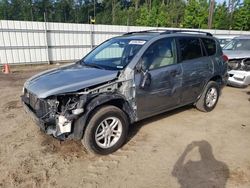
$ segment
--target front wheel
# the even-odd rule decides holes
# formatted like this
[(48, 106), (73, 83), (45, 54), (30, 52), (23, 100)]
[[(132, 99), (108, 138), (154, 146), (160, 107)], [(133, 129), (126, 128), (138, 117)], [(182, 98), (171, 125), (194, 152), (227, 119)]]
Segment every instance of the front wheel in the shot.
[(217, 83), (213, 81), (210, 81), (207, 85), (201, 96), (197, 102), (196, 104), (196, 108), (204, 112), (208, 112), (212, 111), (215, 107), (218, 101), (219, 97), (219, 87)]
[(128, 131), (128, 125), (129, 127), (128, 119), (126, 115), (123, 111), (118, 108), (114, 106), (104, 106), (95, 111), (90, 120), (86, 128), (82, 142), (85, 147), (89, 151), (93, 153), (104, 155), (109, 154), (117, 150), (123, 145), (126, 140)]

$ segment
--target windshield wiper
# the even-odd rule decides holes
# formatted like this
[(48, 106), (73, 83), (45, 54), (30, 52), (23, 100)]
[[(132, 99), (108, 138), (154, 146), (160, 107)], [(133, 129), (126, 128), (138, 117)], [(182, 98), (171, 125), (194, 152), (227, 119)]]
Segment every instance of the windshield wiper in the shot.
[(96, 64), (90, 63), (92, 64), (88, 64), (83, 61), (82, 62), (84, 66), (92, 67), (100, 69), (104, 69), (105, 68), (101, 66)]

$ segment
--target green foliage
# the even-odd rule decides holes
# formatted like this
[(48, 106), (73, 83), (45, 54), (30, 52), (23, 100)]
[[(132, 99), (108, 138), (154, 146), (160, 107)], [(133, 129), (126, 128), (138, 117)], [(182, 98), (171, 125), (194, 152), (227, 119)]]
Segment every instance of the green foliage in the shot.
[(226, 3), (227, 2), (223, 2), (223, 4), (219, 4), (215, 9), (215, 12), (213, 22), (213, 27), (216, 29), (229, 29), (229, 24), (228, 24), (230, 20), (228, 10)]
[[(0, 0), (0, 19), (19, 20), (44, 21), (44, 14), (48, 22), (55, 22), (82, 23), (89, 23), (90, 18), (96, 18), (96, 24), (134, 25), (161, 27), (175, 27), (198, 28), (207, 28), (208, 22), (209, 0), (128, 0), (50, 0)], [(232, 12), (229, 12), (227, 3), (216, 4), (214, 9), (213, 22), (212, 27), (218, 29), (225, 29), (250, 30), (250, 0), (244, 0), (243, 4), (239, 6), (239, 0), (235, 0)]]
[(244, 2), (243, 6), (239, 7), (234, 13), (233, 20), (234, 20), (233, 24), (233, 28), (239, 30), (250, 30), (250, 0), (244, 0)]
[(186, 7), (184, 14), (184, 24), (183, 22), (184, 27), (189, 28), (207, 28), (208, 18), (208, 10), (209, 6), (207, 1), (205, 0), (189, 0)]

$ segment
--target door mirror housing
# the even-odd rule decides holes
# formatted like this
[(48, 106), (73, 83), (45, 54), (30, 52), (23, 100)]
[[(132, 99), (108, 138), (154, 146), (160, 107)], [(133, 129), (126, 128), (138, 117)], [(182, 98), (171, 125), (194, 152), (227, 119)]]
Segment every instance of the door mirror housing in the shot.
[(135, 70), (138, 72), (142, 72), (142, 61), (141, 58), (137, 64), (136, 63)]
[(135, 67), (136, 71), (139, 72), (143, 72), (144, 73), (148, 71), (148, 68), (142, 58), (141, 58)]
[(147, 69), (146, 72), (142, 72), (141, 75), (142, 73), (141, 78), (140, 87), (141, 89), (145, 89), (149, 87), (151, 83), (151, 75), (148, 71)]

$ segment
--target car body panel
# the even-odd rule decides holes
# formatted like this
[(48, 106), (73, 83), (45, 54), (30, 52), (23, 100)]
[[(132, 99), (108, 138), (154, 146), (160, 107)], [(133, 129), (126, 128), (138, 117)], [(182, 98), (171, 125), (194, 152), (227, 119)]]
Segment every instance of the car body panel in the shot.
[[(149, 74), (151, 75), (151, 83), (149, 87), (143, 88), (140, 87), (140, 83), (144, 76), (140, 73), (135, 74), (136, 95), (137, 107), (137, 111), (138, 119), (143, 119), (147, 117), (152, 116), (152, 114), (156, 114), (166, 110), (166, 109), (170, 109), (180, 104), (180, 98), (182, 86), (182, 70), (180, 64), (175, 64), (168, 66), (157, 69), (149, 70)], [(177, 72), (173, 75), (172, 72)]]
[(207, 82), (209, 78), (211, 78), (214, 72), (213, 69), (213, 63), (209, 57), (207, 56), (208, 57), (203, 57), (186, 61), (182, 62), (181, 64), (183, 71), (183, 82), (181, 100), (184, 103), (190, 103), (195, 101), (200, 94), (204, 86)]
[(112, 80), (116, 78), (118, 71), (104, 70), (96, 68), (86, 66), (79, 64), (75, 64), (73, 65), (65, 66), (60, 68), (51, 70), (52, 71), (47, 71), (31, 78), (25, 84), (25, 88), (29, 91), (34, 94), (39, 98), (45, 98), (49, 96), (64, 93), (74, 92), (79, 90), (85, 88)]
[[(128, 115), (131, 123), (135, 122), (153, 115), (166, 111), (191, 103), (195, 103), (203, 91), (208, 81), (214, 77), (218, 76), (223, 80), (227, 79), (224, 73), (226, 70), (225, 64), (222, 60), (222, 54), (217, 52), (214, 58), (203, 54), (203, 58), (198, 58), (184, 62), (180, 62), (178, 58), (175, 64), (168, 65), (147, 71), (151, 77), (151, 82), (149, 87), (141, 88), (141, 82), (144, 77), (143, 71), (136, 69), (144, 52), (156, 41), (164, 38), (193, 37), (197, 37), (212, 38), (198, 34), (188, 34), (184, 33), (166, 34), (161, 35), (154, 33), (146, 36), (141, 34), (122, 36), (119, 38), (127, 38), (135, 40), (145, 40), (145, 43), (124, 69), (120, 70), (106, 70), (83, 65), (78, 63), (44, 72), (34, 76), (28, 80), (24, 85), (26, 92), (23, 96), (28, 100), (26, 107), (32, 109), (33, 115), (44, 108), (49, 106), (48, 110), (41, 119), (47, 132), (57, 137), (61, 137), (62, 133), (57, 130), (59, 124), (73, 123), (83, 116), (81, 124), (73, 125), (73, 132), (66, 133), (67, 138), (81, 139), (89, 116), (95, 108), (110, 101), (114, 100), (112, 104), (116, 106), (119, 100), (125, 103), (119, 106)], [(62, 110), (60, 113), (66, 121), (58, 123), (58, 112), (56, 110), (59, 106)], [(32, 99), (27, 93), (27, 91), (35, 95)], [(42, 105), (36, 105), (37, 100)], [(223, 85), (224, 81), (218, 83)], [(35, 101), (31, 101), (34, 97)], [(54, 128), (52, 132), (50, 128)]]
[(223, 53), (230, 59), (238, 59), (249, 58), (250, 56), (250, 51), (244, 50), (223, 50)]
[(228, 72), (229, 74), (228, 84), (235, 87), (247, 87), (250, 83), (250, 71), (238, 70), (231, 70)]
[[(229, 61), (229, 66), (231, 62), (232, 63), (237, 66), (235, 66), (229, 69), (228, 74), (229, 74), (229, 78), (227, 84), (236, 87), (245, 87), (249, 85), (250, 83), (250, 72), (249, 68), (246, 68), (248, 66), (249, 67), (250, 67), (250, 65), (248, 62), (248, 65), (246, 66), (245, 64), (247, 60), (249, 62), (250, 56), (250, 50), (225, 50), (224, 48), (223, 53), (228, 57)], [(250, 46), (250, 36), (239, 36), (241, 37), (236, 37), (235, 40), (244, 40), (244, 42), (245, 42), (249, 41), (248, 46)]]

